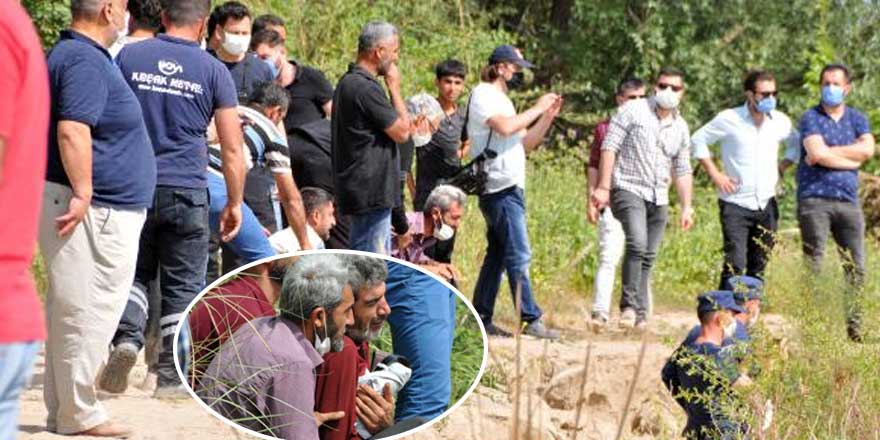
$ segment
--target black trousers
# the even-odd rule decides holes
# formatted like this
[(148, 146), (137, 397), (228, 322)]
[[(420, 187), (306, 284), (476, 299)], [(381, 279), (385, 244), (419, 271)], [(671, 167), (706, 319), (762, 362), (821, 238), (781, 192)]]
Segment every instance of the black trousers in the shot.
[(771, 198), (763, 209), (751, 210), (719, 199), (719, 212), (722, 226), (724, 259), (719, 286), (720, 289), (727, 289), (727, 279), (736, 275), (746, 275), (762, 279), (771, 252), (775, 243), (775, 233), (778, 227), (778, 207), (775, 198)]

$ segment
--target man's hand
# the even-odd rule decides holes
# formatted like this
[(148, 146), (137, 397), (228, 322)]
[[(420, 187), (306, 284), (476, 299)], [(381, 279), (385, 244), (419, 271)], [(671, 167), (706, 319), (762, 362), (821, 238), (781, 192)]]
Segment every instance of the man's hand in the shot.
[(591, 203), (597, 210), (601, 211), (602, 208), (604, 208), (609, 205), (610, 194), (608, 188), (596, 187), (591, 194)]
[(371, 434), (376, 434), (394, 424), (394, 403), (389, 384), (386, 384), (381, 395), (368, 386), (364, 385), (359, 385), (357, 390), (356, 401), (358, 417)]
[(82, 221), (88, 211), (90, 204), (90, 200), (74, 195), (70, 200), (68, 207), (68, 211), (64, 214), (55, 219), (59, 239), (68, 236), (69, 236)]
[(400, 88), (401, 80), (401, 75), (397, 63), (392, 63), (388, 68), (385, 73), (384, 78), (385, 84), (391, 92), (391, 90), (399, 92)]
[(694, 224), (694, 212), (693, 208), (689, 207), (684, 207), (681, 212), (680, 223), (681, 229), (684, 231), (688, 231)]
[[(536, 104), (536, 106), (542, 113), (546, 112), (554, 106), (557, 102), (561, 100), (560, 96), (554, 93), (547, 93), (539, 98)], [(559, 104), (561, 107), (561, 102)]]
[(448, 281), (454, 280), (459, 278), (459, 275), (456, 269), (452, 264), (438, 263), (428, 264), (422, 265), (422, 267)]
[(588, 199), (586, 204), (587, 206), (587, 218), (589, 222), (593, 224), (597, 224), (599, 219), (600, 213), (599, 209), (592, 203), (590, 199)]
[(557, 117), (561, 110), (564, 100), (561, 96), (557, 95), (557, 99), (553, 103), (548, 109), (545, 114), (545, 116), (554, 119)]
[(723, 173), (719, 173), (712, 177), (712, 180), (715, 185), (722, 193), (726, 194), (730, 194), (736, 191), (739, 184), (739, 182)]
[(314, 415), (317, 426), (321, 426), (327, 422), (336, 421), (342, 419), (345, 415), (345, 411), (334, 411), (336, 412), (324, 413), (314, 412)]
[(396, 235), (397, 250), (402, 251), (409, 247), (413, 240), (411, 232), (408, 230), (407, 232), (401, 235)]
[(235, 238), (239, 231), (242, 221), (241, 204), (227, 204), (222, 211), (220, 219), (220, 230), (221, 240), (224, 242), (228, 242)]

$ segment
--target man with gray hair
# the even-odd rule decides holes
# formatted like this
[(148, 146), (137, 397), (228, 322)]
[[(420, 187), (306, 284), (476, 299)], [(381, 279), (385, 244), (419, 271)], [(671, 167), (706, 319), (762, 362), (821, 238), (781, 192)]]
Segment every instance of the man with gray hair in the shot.
[(438, 244), (452, 240), (461, 222), (466, 202), (466, 194), (457, 187), (449, 185), (439, 185), (428, 195), (422, 212), (407, 213), (407, 219), (410, 227), (407, 234), (395, 236), (393, 241), (392, 256), (419, 265), (454, 284), (459, 277), (456, 269), (451, 263), (438, 261), (433, 257), (435, 248)]
[[(343, 336), (347, 326), (354, 323), (352, 308), (354, 301), (352, 286), (353, 279), (348, 262), (338, 255), (320, 254), (303, 256), (287, 270), (281, 287), (279, 316), (257, 319), (241, 327), (224, 343), (206, 371), (198, 394), (209, 407), (227, 419), (261, 434), (287, 439), (308, 440), (318, 439), (318, 426), (329, 420), (325, 415), (314, 413), (316, 380), (314, 370), (323, 363), (322, 355), (343, 350)], [(336, 413), (330, 418), (337, 419), (343, 415)]]
[(62, 32), (48, 59), (51, 105), (48, 156), (39, 233), (40, 251), (46, 267), (48, 286), (46, 300), (48, 331), (44, 393), (48, 430), (59, 434), (122, 437), (131, 433), (129, 428), (111, 422), (96, 393), (94, 381), (123, 310), (135, 272), (138, 250), (138, 238), (152, 202), (157, 175), (156, 161), (139, 102), (106, 51), (125, 27), (126, 0), (72, 0), (70, 4), (72, 21), (69, 29)]
[[(351, 217), (350, 249), (387, 254), (390, 252), (391, 211), (400, 199), (399, 151), (397, 145), (408, 141), (411, 129), (407, 109), (400, 91), (400, 75), (397, 65), (400, 44), (397, 29), (387, 22), (371, 22), (364, 26), (359, 38), (357, 60), (339, 82), (333, 98), (331, 139), (335, 189), (340, 212)], [(390, 94), (390, 102), (378, 80), (377, 76), (382, 76)]]

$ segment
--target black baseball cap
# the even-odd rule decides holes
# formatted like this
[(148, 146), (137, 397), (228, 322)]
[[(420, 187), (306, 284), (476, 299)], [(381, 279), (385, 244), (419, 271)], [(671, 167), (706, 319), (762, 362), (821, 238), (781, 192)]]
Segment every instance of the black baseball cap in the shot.
[(535, 67), (532, 63), (524, 59), (517, 50), (516, 48), (510, 45), (502, 45), (495, 48), (489, 58), (489, 64), (491, 65), (503, 62), (511, 62), (521, 67), (531, 69)]

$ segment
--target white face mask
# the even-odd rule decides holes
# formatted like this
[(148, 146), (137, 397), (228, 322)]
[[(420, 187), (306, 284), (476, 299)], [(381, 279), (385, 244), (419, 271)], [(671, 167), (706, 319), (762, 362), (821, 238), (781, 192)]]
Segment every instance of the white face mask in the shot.
[(736, 321), (735, 319), (732, 319), (728, 325), (724, 327), (724, 338), (727, 339), (731, 338), (735, 335), (736, 327), (737, 329)]
[(316, 351), (322, 356), (332, 351), (332, 344), (331, 340), (327, 331), (326, 320), (325, 322), (324, 328), (325, 334), (325, 338), (321, 339), (318, 335), (317, 327), (314, 331), (314, 339), (313, 344)]
[(750, 315), (747, 322), (747, 326), (749, 327), (753, 327), (758, 321), (759, 316), (761, 311), (757, 310), (754, 314), (750, 314)]
[(444, 223), (440, 220), (440, 227), (435, 226), (433, 233), (433, 237), (440, 241), (446, 241), (452, 239), (456, 231), (450, 226)]
[(429, 133), (426, 134), (412, 134), (412, 140), (415, 147), (421, 147), (429, 143), (433, 136)]
[(665, 89), (660, 91), (655, 94), (655, 100), (660, 107), (667, 110), (671, 110), (677, 108), (680, 102), (680, 99), (678, 94), (670, 88)]
[(244, 54), (247, 50), (250, 44), (251, 36), (249, 35), (237, 35), (228, 33), (224, 33), (224, 39), (222, 43), (222, 46), (225, 51), (234, 56), (238, 56)]

